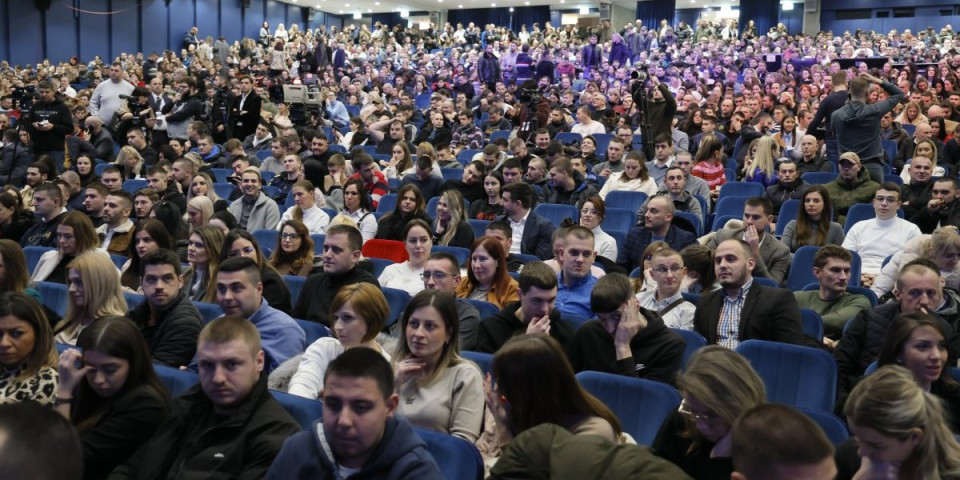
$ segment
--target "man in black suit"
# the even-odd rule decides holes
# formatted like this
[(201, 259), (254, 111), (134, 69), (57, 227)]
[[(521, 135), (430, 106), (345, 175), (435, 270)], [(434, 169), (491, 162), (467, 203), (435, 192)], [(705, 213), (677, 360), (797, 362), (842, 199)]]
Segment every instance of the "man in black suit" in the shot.
[(260, 97), (253, 91), (253, 77), (245, 76), (240, 78), (240, 94), (234, 101), (231, 113), (231, 117), (234, 121), (232, 138), (244, 139), (249, 135), (253, 134), (260, 122), (260, 116), (262, 101)]
[[(521, 254), (535, 255), (544, 260), (553, 258), (552, 245), (552, 237), (555, 227), (550, 220), (531, 211), (533, 199), (533, 187), (523, 182), (505, 185), (502, 190), (502, 199), (505, 215), (495, 218), (508, 223), (512, 228), (514, 241), (509, 254)], [(519, 236), (520, 242), (516, 241)]]
[(715, 268), (717, 278), (722, 288), (704, 295), (700, 301), (694, 317), (694, 329), (706, 338), (710, 344), (717, 344), (734, 349), (742, 342), (749, 339), (756, 339), (795, 344), (800, 344), (803, 340), (800, 310), (790, 290), (768, 287), (755, 282), (751, 272), (756, 264), (748, 244), (736, 237), (722, 242), (717, 246)]
[[(148, 102), (153, 110), (157, 115), (169, 113), (174, 103), (170, 97), (165, 94), (162, 76), (156, 76), (150, 80), (149, 85), (150, 92)], [(153, 128), (151, 139), (152, 146), (154, 150), (158, 150), (161, 145), (166, 145), (169, 140), (165, 128), (158, 122)]]

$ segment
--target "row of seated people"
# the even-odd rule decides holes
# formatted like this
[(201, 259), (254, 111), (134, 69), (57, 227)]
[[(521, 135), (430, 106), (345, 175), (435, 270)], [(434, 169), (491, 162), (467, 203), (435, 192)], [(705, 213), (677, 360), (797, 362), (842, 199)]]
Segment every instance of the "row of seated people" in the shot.
[[(234, 451), (214, 470), (262, 472), (271, 464), (282, 440), (299, 429), (263, 393), (273, 362), (266, 337), (278, 334), (262, 314), (268, 304), (252, 315), (242, 310), (260, 286), (257, 265), (250, 259), (239, 258), (228, 260), (218, 277), (220, 301), (228, 317), (214, 321), (198, 334), (195, 363), (202, 385), (178, 399), (169, 414), (163, 393), (149, 387), (149, 375), (139, 375), (158, 339), (148, 336), (151, 325), (111, 316), (96, 319), (80, 332), (77, 344), (83, 350), (66, 350), (54, 370), (53, 331), (36, 300), (29, 294), (7, 293), (2, 312), (7, 359), (17, 373), (6, 392), (12, 399), (48, 402), (79, 427), (87, 464), (104, 472), (119, 464), (110, 478), (144, 478), (148, 472), (199, 473), (211, 468), (199, 452), (182, 452), (177, 445), (194, 445), (198, 436), (226, 430), (210, 448), (255, 447), (261, 454), (240, 460)], [(551, 313), (518, 325), (521, 336), (505, 340), (492, 361), (493, 376), (483, 382), (479, 368), (458, 356), (457, 301), (443, 291), (427, 291), (415, 296), (404, 312), (398, 346), (389, 355), (376, 336), (387, 315), (387, 303), (377, 288), (363, 283), (345, 287), (334, 298), (332, 313), (337, 338), (322, 338), (309, 347), (290, 381), (290, 393), (325, 399), (324, 430), (308, 431), (283, 447), (267, 478), (285, 478), (291, 474), (349, 468), (394, 468), (387, 462), (333, 465), (333, 458), (346, 461), (336, 442), (353, 432), (357, 405), (338, 395), (337, 368), (367, 368), (381, 357), (392, 357), (397, 388), (379, 386), (388, 414), (395, 412), (414, 424), (474, 441), (491, 462), (500, 457), (490, 473), (505, 475), (517, 468), (529, 468), (529, 458), (516, 452), (563, 440), (541, 429), (517, 436), (532, 426), (551, 422), (574, 434), (602, 437), (577, 457), (584, 460), (625, 441), (617, 415), (572, 384), (578, 356), (562, 347), (564, 324)], [(742, 414), (765, 402), (764, 384), (745, 359), (722, 344), (696, 352), (675, 382), (683, 397), (678, 409), (664, 418), (651, 451), (695, 478), (727, 478), (738, 458), (730, 444)], [(909, 425), (934, 425), (922, 437), (936, 449), (952, 448), (940, 401), (922, 394), (923, 387), (948, 400), (956, 391), (947, 374), (946, 329), (940, 319), (926, 314), (904, 315), (885, 343), (879, 364), (900, 364), (907, 369), (896, 373), (884, 368), (853, 389), (844, 412), (858, 438), (894, 438), (882, 415), (903, 414), (888, 405), (879, 418), (856, 413), (866, 398), (889, 403), (893, 391), (903, 394), (898, 401), (915, 405)], [(638, 306), (627, 278), (613, 273), (599, 280), (591, 296), (593, 304), (610, 310), (576, 331), (570, 348), (584, 347), (588, 355), (614, 358), (621, 375), (652, 374), (630, 349), (656, 350), (649, 341), (677, 334), (665, 333), (661, 317)], [(815, 463), (830, 472), (839, 466), (842, 479), (872, 468), (897, 468), (910, 454), (877, 454), (874, 465), (860, 465), (854, 440), (841, 445), (834, 468), (831, 447), (817, 427), (806, 427), (823, 448)], [(521, 276), (517, 317), (548, 302), (553, 288), (541, 288), (536, 282), (553, 280), (553, 271), (535, 262)], [(144, 272), (144, 283), (158, 286), (147, 298), (151, 310), (166, 298), (164, 287), (178, 284), (175, 255), (153, 255)], [(669, 479), (686, 477), (644, 451), (621, 446), (622, 459), (604, 466), (611, 469), (657, 466), (670, 472)], [(730, 240), (719, 247), (721, 286), (729, 288), (727, 269), (744, 274), (746, 246)], [(652, 365), (677, 354), (676, 341), (645, 361)], [(451, 258), (434, 258), (447, 266), (450, 278), (457, 269)], [(318, 444), (330, 444), (333, 451), (317, 458)], [(251, 415), (242, 428), (233, 425), (238, 415)], [(569, 408), (558, 407), (554, 399), (570, 397)], [(886, 386), (870, 395), (877, 381)], [(171, 458), (183, 459), (169, 471)], [(355, 382), (346, 394), (359, 394)], [(955, 460), (940, 457), (945, 466)], [(936, 345), (930, 353), (922, 345)], [(484, 403), (490, 411), (483, 420)]]

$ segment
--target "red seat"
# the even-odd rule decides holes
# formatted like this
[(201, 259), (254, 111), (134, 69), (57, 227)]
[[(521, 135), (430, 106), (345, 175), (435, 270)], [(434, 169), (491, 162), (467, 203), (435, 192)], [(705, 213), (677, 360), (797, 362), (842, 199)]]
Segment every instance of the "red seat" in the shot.
[(377, 239), (371, 239), (364, 243), (362, 250), (363, 257), (370, 257), (390, 260), (398, 263), (403, 262), (409, 259), (408, 253), (405, 249), (404, 243), (400, 241)]

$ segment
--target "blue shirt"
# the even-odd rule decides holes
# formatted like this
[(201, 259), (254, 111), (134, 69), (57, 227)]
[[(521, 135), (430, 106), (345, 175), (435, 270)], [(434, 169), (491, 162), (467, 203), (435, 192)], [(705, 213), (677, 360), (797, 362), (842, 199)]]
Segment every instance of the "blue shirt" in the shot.
[(597, 278), (591, 275), (575, 281), (569, 286), (566, 285), (563, 278), (562, 271), (558, 276), (558, 287), (556, 303), (554, 308), (562, 314), (570, 314), (592, 319), (594, 315), (591, 309), (590, 298), (593, 287), (597, 283)]
[[(260, 334), (261, 340), (261, 347), (264, 352), (266, 372), (270, 372), (287, 360), (304, 352), (306, 348), (306, 337), (302, 328), (287, 314), (270, 306), (266, 299), (262, 299), (261, 307), (249, 318)], [(198, 372), (198, 362), (196, 354), (188, 367), (189, 371)]]
[(265, 354), (268, 373), (287, 360), (304, 352), (306, 348), (306, 339), (305, 334), (301, 327), (287, 314), (270, 306), (264, 298), (260, 308), (249, 319), (260, 333), (262, 348)]
[(723, 304), (720, 315), (720, 320), (718, 324), (718, 344), (727, 348), (734, 349), (739, 345), (740, 325), (740, 316), (745, 298), (753, 282), (752, 277), (748, 282), (743, 285), (735, 297), (731, 297), (725, 294), (723, 298)]

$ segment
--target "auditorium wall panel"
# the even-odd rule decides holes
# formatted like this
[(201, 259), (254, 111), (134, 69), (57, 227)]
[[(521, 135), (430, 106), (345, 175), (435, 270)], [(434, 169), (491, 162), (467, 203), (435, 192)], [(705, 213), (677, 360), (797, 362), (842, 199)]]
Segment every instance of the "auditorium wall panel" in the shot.
[[(73, 10), (61, 7), (55, 7), (46, 12), (46, 22), (48, 26), (45, 31), (46, 46), (48, 55), (52, 58), (68, 58), (79, 54), (78, 44), (79, 40), (78, 31), (78, 21)], [(0, 17), (0, 25), (5, 25), (4, 19)], [(50, 25), (56, 25), (56, 28), (49, 28)], [(5, 10), (0, 7), (0, 11)]]
[[(185, 32), (197, 25), (200, 38), (225, 36), (230, 43), (245, 36), (258, 38), (260, 26), (266, 17), (273, 31), (280, 22), (288, 28), (295, 23), (306, 29), (308, 9), (276, 0), (251, 0), (251, 7), (244, 9), (241, 0), (52, 0), (50, 9), (42, 13), (31, 0), (0, 0), (0, 59), (17, 64), (37, 63), (47, 58), (56, 63), (78, 54), (85, 61), (99, 54), (106, 60), (114, 58), (122, 52), (180, 50)], [(342, 17), (316, 12), (317, 24), (342, 26)]]

